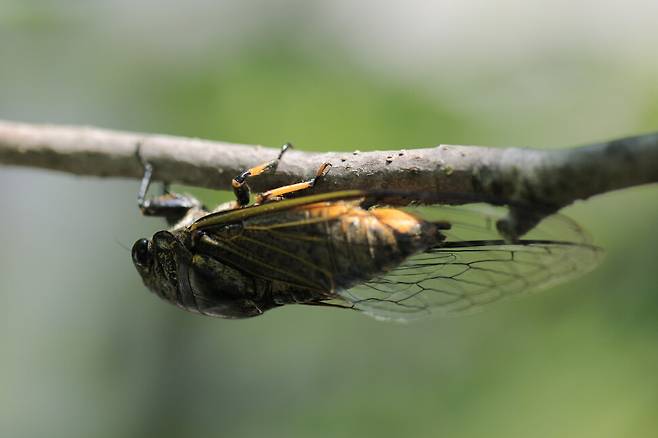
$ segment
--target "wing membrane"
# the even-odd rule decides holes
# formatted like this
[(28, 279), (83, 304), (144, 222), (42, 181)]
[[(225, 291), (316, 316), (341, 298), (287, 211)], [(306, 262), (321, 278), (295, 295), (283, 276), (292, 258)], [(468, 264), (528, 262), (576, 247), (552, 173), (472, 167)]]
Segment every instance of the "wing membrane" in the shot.
[(501, 239), (495, 229), (495, 222), (502, 215), (494, 209), (476, 209), (436, 207), (423, 209), (423, 216), (447, 221), (452, 224), (452, 229), (446, 232), (447, 238), (445, 245), (411, 257), (394, 270), (351, 289), (339, 293), (356, 308), (379, 319), (409, 320), (433, 314), (458, 314), (476, 310), (496, 301), (549, 287), (588, 272), (597, 264), (602, 253), (601, 249), (592, 245), (588, 236), (575, 222), (563, 216), (550, 217), (521, 241), (510, 244)]
[[(302, 233), (293, 234), (282, 236), (283, 233), (271, 232), (266, 229), (248, 230), (230, 240), (213, 234), (206, 242), (213, 246), (215, 250), (207, 250), (209, 254), (217, 259), (253, 276), (287, 283), (305, 289), (326, 292), (331, 290), (333, 279), (330, 272), (320, 264), (311, 261), (290, 250), (290, 241), (286, 246), (285, 239), (304, 241), (307, 236)], [(317, 251), (328, 252), (326, 245), (320, 241), (313, 241), (310, 245), (317, 247)]]

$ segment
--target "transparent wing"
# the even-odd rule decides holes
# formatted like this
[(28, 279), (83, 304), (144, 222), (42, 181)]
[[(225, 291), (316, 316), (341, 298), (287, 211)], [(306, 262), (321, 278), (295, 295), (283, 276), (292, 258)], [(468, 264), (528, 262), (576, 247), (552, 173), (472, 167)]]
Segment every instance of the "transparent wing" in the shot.
[(494, 302), (551, 286), (579, 276), (593, 269), (601, 258), (602, 250), (592, 244), (585, 231), (569, 218), (557, 215), (548, 218), (516, 244), (509, 244), (502, 240), (495, 228), (495, 223), (505, 212), (488, 207), (476, 208), (427, 207), (416, 209), (426, 219), (447, 221), (452, 225), (444, 245), (411, 257), (394, 270), (351, 289), (339, 292), (341, 296), (359, 310), (379, 319), (410, 320), (433, 314), (458, 314), (473, 311)]

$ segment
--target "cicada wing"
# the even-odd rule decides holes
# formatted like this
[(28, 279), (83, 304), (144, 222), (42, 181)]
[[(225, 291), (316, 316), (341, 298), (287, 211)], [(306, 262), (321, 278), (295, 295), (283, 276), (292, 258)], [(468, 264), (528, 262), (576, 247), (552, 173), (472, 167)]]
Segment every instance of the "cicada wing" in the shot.
[(370, 254), (377, 249), (369, 242), (355, 242), (350, 238), (355, 235), (344, 232), (342, 226), (343, 213), (359, 205), (359, 200), (335, 202), (329, 207), (322, 205), (317, 207), (320, 213), (308, 215), (310, 207), (303, 209), (291, 208), (250, 216), (232, 231), (231, 227), (222, 224), (216, 228), (204, 224), (203, 235), (197, 243), (197, 250), (250, 276), (288, 285), (290, 290), (303, 290), (309, 293), (309, 301), (340, 299), (334, 292), (337, 284), (343, 284), (352, 279), (351, 275), (362, 275), (358, 279), (369, 279), (364, 262), (371, 262)]
[(510, 244), (501, 239), (494, 225), (501, 215), (497, 210), (489, 208), (468, 209), (463, 207), (434, 207), (420, 209), (425, 218), (450, 222), (452, 228), (445, 232), (447, 238), (443, 245), (408, 258), (403, 264), (385, 274), (353, 288), (339, 292), (342, 297), (353, 304), (355, 308), (379, 319), (410, 320), (434, 314), (459, 314), (474, 311), (494, 302), (545, 288), (579, 276), (593, 269), (601, 258), (602, 250), (591, 243), (586, 233), (575, 222), (564, 216), (558, 215), (548, 218), (520, 241)]

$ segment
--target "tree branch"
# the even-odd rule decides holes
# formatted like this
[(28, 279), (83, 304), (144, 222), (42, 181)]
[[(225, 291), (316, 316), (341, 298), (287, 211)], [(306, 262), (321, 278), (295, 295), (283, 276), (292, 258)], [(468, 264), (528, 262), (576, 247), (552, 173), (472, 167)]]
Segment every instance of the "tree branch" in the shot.
[[(610, 191), (642, 184), (658, 182), (658, 133), (563, 150), (543, 150), (442, 145), (431, 148), (392, 151), (329, 153), (313, 153), (294, 150), (287, 153), (276, 173), (256, 178), (249, 184), (257, 191), (309, 178), (322, 163), (328, 162), (334, 165), (324, 181), (313, 190), (320, 192), (347, 189), (382, 189), (408, 193), (398, 199), (449, 203), (490, 202), (511, 205), (508, 222), (500, 223), (501, 229), (507, 236), (513, 238), (529, 230), (542, 218), (577, 200)], [(275, 157), (278, 149), (161, 135), (113, 131), (87, 127), (40, 125), (0, 121), (0, 163), (49, 169), (81, 175), (141, 178), (143, 170), (136, 152), (139, 144), (141, 156), (155, 167), (154, 179), (210, 188), (228, 189), (232, 178), (245, 169)]]

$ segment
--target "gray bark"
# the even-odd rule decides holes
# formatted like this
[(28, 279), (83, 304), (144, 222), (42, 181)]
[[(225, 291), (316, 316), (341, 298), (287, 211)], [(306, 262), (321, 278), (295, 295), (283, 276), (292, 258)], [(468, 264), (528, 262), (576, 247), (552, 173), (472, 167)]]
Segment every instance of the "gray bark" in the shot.
[[(429, 148), (391, 151), (314, 153), (292, 150), (288, 152), (275, 173), (255, 178), (248, 183), (256, 192), (309, 178), (323, 162), (333, 164), (329, 174), (313, 191), (320, 192), (348, 189), (383, 189), (406, 194), (390, 198), (395, 204), (412, 201), (453, 203), (486, 202), (510, 205), (508, 221), (499, 223), (502, 232), (512, 239), (522, 234), (544, 217), (575, 201), (610, 191), (658, 181), (658, 134), (649, 134), (563, 150), (546, 150), (445, 145)], [(137, 152), (155, 167), (155, 180), (227, 190), (233, 177), (245, 169), (276, 157), (280, 149), (161, 135), (105, 130), (91, 127), (40, 125), (0, 121), (0, 163), (49, 169), (81, 175), (140, 178), (144, 172)]]

